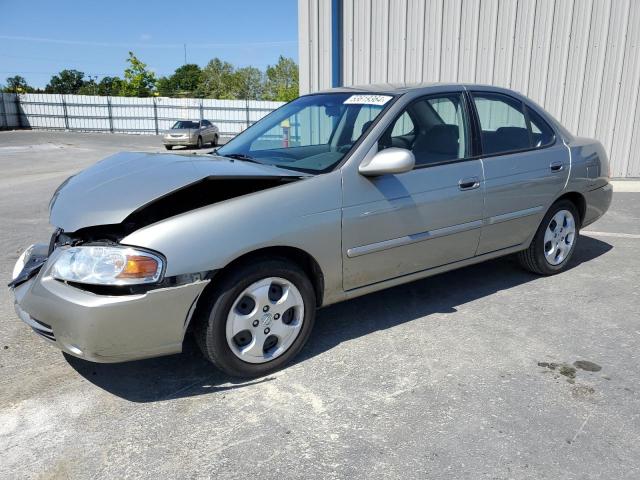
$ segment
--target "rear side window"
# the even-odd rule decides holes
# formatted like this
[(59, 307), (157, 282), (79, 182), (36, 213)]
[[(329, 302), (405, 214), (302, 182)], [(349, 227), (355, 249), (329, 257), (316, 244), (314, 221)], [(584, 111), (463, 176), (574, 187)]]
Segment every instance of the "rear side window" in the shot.
[(510, 97), (498, 94), (488, 93), (474, 93), (473, 98), (480, 122), (481, 136), (482, 145), (484, 154), (494, 154), (531, 148), (530, 138), (522, 103)]
[(532, 109), (527, 106), (526, 108), (531, 127), (531, 134), (533, 146), (535, 148), (542, 147), (553, 143), (555, 136), (554, 132), (545, 120), (537, 113)]

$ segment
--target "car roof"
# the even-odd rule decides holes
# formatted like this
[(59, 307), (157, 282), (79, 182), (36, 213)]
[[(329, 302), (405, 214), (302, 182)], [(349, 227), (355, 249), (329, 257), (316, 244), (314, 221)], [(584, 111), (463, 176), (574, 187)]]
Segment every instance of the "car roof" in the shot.
[(323, 90), (310, 94), (335, 93), (374, 93), (396, 95), (400, 95), (411, 93), (418, 95), (427, 95), (431, 93), (441, 93), (447, 90), (448, 87), (459, 91), (461, 87), (470, 90), (489, 92), (502, 93), (518, 98), (530, 107), (532, 107), (550, 123), (554, 124), (566, 141), (570, 141), (574, 136), (564, 126), (545, 110), (531, 99), (516, 91), (509, 89), (492, 85), (469, 83), (457, 83), (453, 82), (441, 83), (432, 82), (434, 83), (385, 83), (337, 87)]
[(434, 90), (442, 91), (443, 87), (450, 87), (458, 89), (462, 87), (469, 89), (480, 89), (486, 91), (517, 93), (513, 91), (505, 88), (490, 85), (463, 83), (452, 83), (454, 82), (440, 83), (432, 82), (430, 83), (383, 83), (363, 85), (357, 85), (338, 87), (321, 90), (315, 93), (355, 93), (359, 92), (368, 93), (385, 93), (399, 95), (410, 92), (421, 91), (428, 94), (430, 90)]

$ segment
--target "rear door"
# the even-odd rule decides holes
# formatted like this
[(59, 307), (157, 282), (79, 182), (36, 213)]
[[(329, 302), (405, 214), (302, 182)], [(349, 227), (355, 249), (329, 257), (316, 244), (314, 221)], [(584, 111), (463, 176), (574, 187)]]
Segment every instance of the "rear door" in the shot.
[(477, 253), (478, 255), (522, 244), (534, 233), (551, 203), (563, 189), (568, 177), (569, 161), (567, 148), (555, 134), (553, 130), (535, 110), (516, 98), (505, 94), (486, 91), (473, 91), (471, 96), (477, 117), (478, 133), (481, 140), (485, 183), (484, 223)]
[(470, 131), (466, 105), (462, 91), (424, 97), (412, 102), (396, 118), (381, 137), (370, 153), (389, 147), (412, 149), (416, 159), (416, 167), (412, 171), (402, 174), (367, 177), (357, 174), (357, 168), (343, 172), (343, 280), (345, 291), (472, 257), (477, 249), (482, 221), (482, 167), (480, 158), (471, 158)]

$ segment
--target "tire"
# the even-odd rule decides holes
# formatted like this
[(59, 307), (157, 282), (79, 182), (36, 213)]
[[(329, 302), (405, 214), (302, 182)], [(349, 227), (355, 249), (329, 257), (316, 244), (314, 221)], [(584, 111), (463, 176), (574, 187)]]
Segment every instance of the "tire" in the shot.
[(197, 140), (196, 147), (197, 149), (201, 149), (203, 146), (203, 142), (202, 137), (199, 136)]
[[(219, 369), (233, 377), (258, 377), (280, 369), (299, 353), (309, 337), (314, 325), (316, 305), (315, 291), (309, 279), (301, 268), (284, 258), (264, 258), (239, 265), (219, 278), (216, 286), (197, 309), (194, 332), (197, 342), (205, 357)], [(252, 288), (262, 283), (269, 296), (264, 303)], [(294, 298), (300, 300), (302, 307), (291, 307), (285, 311), (279, 312), (290, 303), (282, 301), (285, 307), (279, 305), (283, 299), (290, 300)], [(281, 282), (287, 283), (281, 290), (282, 296), (272, 301), (273, 286)], [(243, 300), (247, 298), (247, 291), (251, 292), (256, 301), (238, 314), (240, 306), (245, 307)], [(243, 326), (236, 326), (237, 319), (245, 319)], [(265, 350), (273, 341), (274, 336), (277, 342), (270, 350)], [(285, 317), (290, 318), (296, 317), (295, 322), (290, 319), (288, 324)], [(288, 310), (295, 310), (295, 314), (287, 315)], [(272, 319), (267, 322), (270, 311)], [(241, 330), (233, 336), (235, 330)], [(288, 335), (293, 331), (295, 336)], [(268, 306), (270, 310), (263, 310)]]
[(173, 146), (171, 145), (165, 145), (165, 148), (168, 150), (172, 150), (173, 148)]
[[(560, 200), (552, 205), (543, 219), (528, 249), (518, 253), (518, 260), (525, 269), (540, 275), (552, 275), (565, 270), (574, 252), (579, 238), (580, 218), (576, 206), (570, 200)], [(557, 220), (564, 223), (560, 226)], [(569, 215), (561, 213), (566, 211)], [(572, 228), (570, 220), (574, 223)], [(552, 228), (554, 224), (555, 221), (556, 227)]]
[(211, 147), (215, 147), (214, 148), (218, 145), (218, 136), (219, 135), (215, 134), (211, 143)]

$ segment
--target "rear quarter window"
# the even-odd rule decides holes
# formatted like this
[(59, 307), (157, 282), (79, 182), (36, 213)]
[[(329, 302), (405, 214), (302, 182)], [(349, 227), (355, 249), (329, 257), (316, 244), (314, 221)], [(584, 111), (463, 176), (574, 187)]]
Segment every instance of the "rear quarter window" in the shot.
[(526, 108), (531, 127), (532, 145), (535, 148), (543, 147), (552, 144), (555, 139), (555, 134), (553, 130), (549, 125), (539, 114), (529, 107), (527, 106)]

